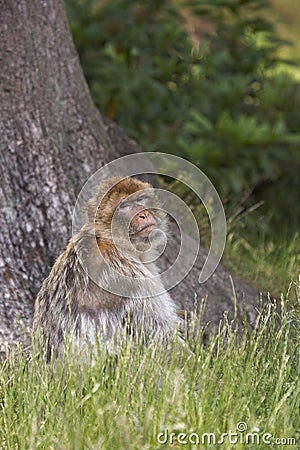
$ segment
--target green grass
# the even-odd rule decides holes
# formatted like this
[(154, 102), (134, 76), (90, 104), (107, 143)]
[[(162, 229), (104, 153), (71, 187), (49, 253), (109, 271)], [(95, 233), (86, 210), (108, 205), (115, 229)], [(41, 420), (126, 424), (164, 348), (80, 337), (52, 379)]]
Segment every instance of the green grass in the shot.
[(257, 226), (257, 233), (255, 236), (253, 231), (248, 235), (246, 227), (244, 231), (240, 229), (236, 231), (230, 230), (228, 234), (225, 252), (223, 262), (228, 270), (235, 275), (242, 278), (254, 287), (266, 295), (270, 293), (271, 297), (279, 298), (283, 292), (284, 297), (289, 296), (290, 301), (296, 301), (295, 288), (295, 283), (299, 280), (300, 274), (299, 270), (300, 264), (300, 243), (299, 234), (295, 233), (288, 237), (266, 237)]
[[(274, 438), (297, 439), (296, 445), (275, 445), (279, 449), (300, 448), (300, 380), (299, 376), (300, 360), (299, 335), (300, 316), (299, 303), (290, 310), (282, 303), (282, 311), (279, 316), (279, 308), (271, 305), (261, 314), (256, 332), (243, 338), (239, 336), (234, 323), (223, 325), (207, 347), (203, 346), (201, 336), (191, 341), (194, 353), (174, 346), (174, 350), (168, 358), (161, 349), (131, 350), (130, 346), (122, 350), (117, 360), (105, 358), (101, 351), (92, 363), (81, 364), (69, 354), (69, 362), (63, 366), (57, 362), (48, 364), (34, 353), (30, 360), (21, 352), (14, 355), (14, 359), (4, 364), (1, 371), (0, 397), (2, 412), (0, 417), (1, 449), (128, 449), (132, 450), (193, 448), (256, 449), (273, 448), (271, 444), (262, 443), (263, 437), (272, 443)], [(217, 440), (230, 431), (239, 434), (224, 438), (224, 444), (208, 444), (208, 435), (204, 436), (204, 444), (200, 443), (204, 433), (214, 433)], [(247, 433), (257, 433), (251, 437), (257, 442), (248, 446), (245, 442)], [(247, 430), (239, 433), (236, 428), (242, 422), (246, 424)], [(158, 443), (158, 435), (163, 443), (168, 432), (167, 444)], [(193, 445), (190, 441), (195, 442), (199, 437), (200, 445)], [(238, 443), (233, 443), (238, 436)]]

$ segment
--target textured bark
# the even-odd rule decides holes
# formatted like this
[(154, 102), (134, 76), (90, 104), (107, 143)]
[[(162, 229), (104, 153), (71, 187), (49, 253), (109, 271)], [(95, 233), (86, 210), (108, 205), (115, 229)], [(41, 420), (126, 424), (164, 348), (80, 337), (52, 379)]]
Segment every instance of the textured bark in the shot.
[[(139, 151), (137, 144), (127, 138), (116, 125), (103, 119), (91, 101), (69, 30), (62, 0), (0, 0), (0, 162), (1, 176), (0, 199), (0, 287), (1, 291), (0, 314), (0, 352), (5, 351), (6, 346), (21, 340), (26, 342), (31, 326), (34, 301), (42, 281), (55, 259), (64, 248), (71, 235), (72, 212), (76, 197), (87, 178), (104, 164), (122, 155)], [(199, 299), (208, 293), (207, 317), (217, 324), (226, 308), (233, 312), (232, 292), (229, 276), (222, 268), (200, 289), (197, 283), (198, 271), (196, 266), (186, 280), (173, 290), (173, 295), (178, 304), (192, 309), (196, 291)], [(237, 291), (246, 293), (251, 308), (258, 300), (258, 295), (248, 287), (238, 282)], [(204, 253), (199, 256), (198, 267), (203, 264)], [(172, 247), (162, 264), (172, 257)]]
[(0, 6), (0, 99), (1, 109), (0, 132), (0, 166), (2, 178), (0, 192), (0, 243), (1, 247), (0, 268), (1, 297), (0, 314), (0, 338), (2, 345), (20, 338), (20, 333), (27, 335), (31, 324), (32, 310), (36, 293), (55, 258), (62, 250), (71, 234), (71, 215), (76, 197), (86, 179), (103, 164), (118, 156), (105, 131), (101, 116), (92, 104), (68, 27), (64, 9), (63, 1), (22, 0), (17, 2), (13, 0), (5, 0)]

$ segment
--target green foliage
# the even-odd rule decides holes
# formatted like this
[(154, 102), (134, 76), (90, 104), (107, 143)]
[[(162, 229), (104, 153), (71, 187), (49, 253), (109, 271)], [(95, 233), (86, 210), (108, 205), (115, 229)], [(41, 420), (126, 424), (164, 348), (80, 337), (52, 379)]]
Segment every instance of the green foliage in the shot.
[[(278, 49), (287, 42), (280, 40), (266, 13), (269, 3), (262, 0), (221, 0), (217, 1), (191, 0), (184, 5), (187, 24), (183, 20), (180, 7), (170, 0), (148, 1), (117, 0), (112, 2), (93, 0), (67, 0), (70, 23), (83, 67), (94, 101), (103, 113), (114, 119), (147, 150), (156, 150), (179, 154), (193, 161), (212, 179), (224, 202), (237, 202), (245, 191), (252, 191), (247, 204), (263, 199), (265, 203), (264, 213), (273, 210), (273, 229), (278, 233), (279, 228), (297, 229), (300, 217), (299, 198), (300, 184), (299, 179), (300, 165), (298, 113), (300, 102), (299, 84), (283, 68), (283, 64), (278, 57)], [(188, 31), (190, 21), (197, 26), (196, 37), (200, 43), (198, 47), (193, 44)]]
[[(65, 362), (53, 361), (47, 365), (35, 349), (30, 360), (18, 352), (2, 366), (0, 373), (0, 400), (2, 408), (0, 419), (1, 449), (69, 449), (76, 450), (147, 449), (178, 448), (179, 443), (161, 445), (156, 436), (167, 428), (169, 433), (198, 433), (200, 441), (199, 448), (217, 448), (212, 445), (200, 445), (203, 433), (214, 433), (219, 440), (222, 433), (237, 432), (237, 423), (246, 422), (248, 433), (255, 432), (259, 434), (262, 443), (251, 448), (265, 448), (262, 439), (264, 433), (271, 433), (274, 438), (299, 439), (300, 407), (300, 376), (299, 329), (300, 323), (299, 308), (288, 310), (283, 302), (281, 311), (271, 304), (260, 317), (256, 330), (251, 336), (241, 337), (234, 323), (226, 323), (226, 318), (217, 336), (212, 338), (206, 348), (202, 342), (201, 333), (193, 342), (193, 354), (174, 345), (172, 354), (167, 358), (162, 349), (150, 347), (146, 350), (125, 348), (120, 352), (118, 359), (106, 357), (100, 351), (92, 363), (80, 362), (67, 353)], [(241, 432), (235, 445), (226, 437), (221, 447), (227, 450), (250, 448), (244, 441), (246, 434)], [(297, 440), (293, 445), (277, 444), (276, 448), (298, 448)], [(197, 446), (189, 444), (183, 447), (191, 449)]]
[(297, 302), (296, 293), (293, 287), (299, 278), (300, 254), (300, 245), (299, 232), (293, 235), (281, 236), (281, 245), (278, 245), (278, 241), (275, 236), (273, 239), (266, 238), (269, 221), (265, 217), (263, 221), (255, 211), (254, 217), (257, 221), (264, 222), (258, 224), (254, 221), (241, 222), (229, 228), (225, 252), (223, 261), (226, 265), (227, 269), (236, 275), (242, 277), (253, 286), (259, 290), (263, 289), (265, 294), (269, 292), (272, 297), (278, 298), (289, 280), (291, 284), (286, 287), (285, 296), (289, 291), (289, 297), (291, 302)]
[(249, 203), (262, 199), (266, 202), (265, 212), (272, 209), (275, 228), (289, 227), (297, 229), (300, 214), (300, 210), (297, 206), (300, 187), (299, 179), (300, 159), (299, 146), (300, 140), (297, 113), (300, 103), (300, 86), (286, 73), (279, 69), (281, 62), (277, 56), (279, 48), (284, 42), (279, 39), (270, 21), (264, 18), (263, 12), (268, 3), (258, 0), (245, 1), (233, 0), (213, 2), (197, 1), (189, 3), (196, 14), (214, 27), (214, 33), (207, 37), (209, 48), (202, 62), (203, 78), (201, 82), (203, 100), (199, 109), (200, 97), (196, 107), (193, 106), (190, 117), (185, 123), (185, 138), (180, 140), (180, 149), (208, 173), (219, 189), (223, 199), (229, 198), (235, 200), (242, 197), (241, 193), (249, 189), (254, 191)]
[[(174, 143), (178, 130), (182, 125), (182, 118), (178, 118), (178, 109), (187, 110), (188, 97), (181, 97), (190, 76), (189, 72), (193, 59), (189, 52), (191, 48), (186, 34), (182, 29), (180, 16), (169, 0), (139, 2), (127, 0), (118, 0), (111, 2), (68, 0), (67, 3), (71, 26), (84, 71), (90, 87), (93, 99), (102, 112), (122, 125), (128, 134), (140, 141), (147, 150), (160, 149), (169, 145), (171, 135)], [(177, 85), (181, 86), (180, 92)]]

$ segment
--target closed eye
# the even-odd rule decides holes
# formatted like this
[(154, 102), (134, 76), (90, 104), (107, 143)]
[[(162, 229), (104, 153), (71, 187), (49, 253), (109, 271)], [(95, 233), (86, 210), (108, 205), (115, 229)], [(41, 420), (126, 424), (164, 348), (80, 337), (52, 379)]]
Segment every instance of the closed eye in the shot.
[(152, 198), (148, 196), (144, 195), (145, 196), (140, 196), (130, 201), (125, 201), (127, 200), (122, 201), (119, 205), (118, 208), (124, 211), (125, 210), (130, 208), (134, 205), (145, 207), (146, 206), (150, 206), (150, 205)]
[(128, 202), (123, 202), (119, 204), (119, 208), (121, 209), (125, 209), (131, 207), (131, 204)]
[(141, 198), (137, 198), (135, 201), (136, 204), (139, 205), (145, 206), (148, 203), (149, 199), (148, 197), (143, 197)]

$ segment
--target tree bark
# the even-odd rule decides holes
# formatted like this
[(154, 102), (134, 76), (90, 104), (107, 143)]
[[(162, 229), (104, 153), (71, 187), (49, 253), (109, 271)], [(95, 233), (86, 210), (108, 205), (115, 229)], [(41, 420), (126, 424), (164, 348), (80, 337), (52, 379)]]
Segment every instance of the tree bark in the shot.
[[(0, 284), (1, 292), (0, 315), (0, 351), (5, 352), (7, 346), (19, 341), (26, 342), (31, 329), (34, 301), (43, 279), (71, 236), (72, 213), (77, 195), (87, 178), (104, 164), (120, 156), (140, 150), (136, 143), (127, 138), (115, 124), (103, 119), (91, 100), (69, 29), (62, 0), (0, 0), (0, 102), (1, 106), (0, 127), (0, 165), (2, 180), (0, 191)], [(222, 316), (224, 309), (234, 312), (229, 276), (221, 267), (200, 290), (197, 283), (198, 269), (206, 255), (202, 252), (195, 268), (186, 280), (173, 290), (172, 294), (180, 306), (193, 307), (195, 293), (201, 298), (208, 293), (207, 318), (216, 324)], [(250, 306), (249, 311), (257, 304), (258, 295), (247, 286), (237, 282), (238, 296), (242, 292), (247, 292)], [(170, 254), (163, 259), (166, 263)]]

